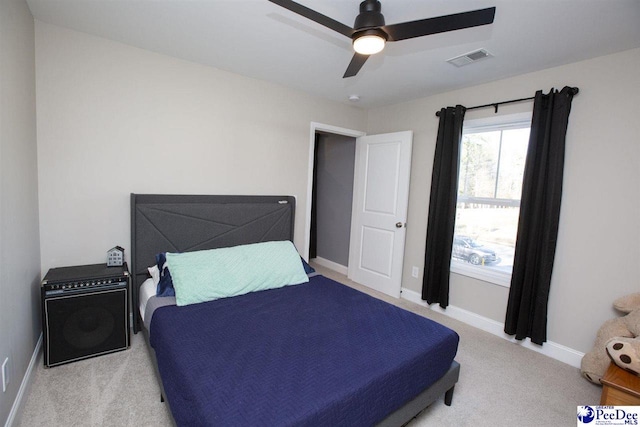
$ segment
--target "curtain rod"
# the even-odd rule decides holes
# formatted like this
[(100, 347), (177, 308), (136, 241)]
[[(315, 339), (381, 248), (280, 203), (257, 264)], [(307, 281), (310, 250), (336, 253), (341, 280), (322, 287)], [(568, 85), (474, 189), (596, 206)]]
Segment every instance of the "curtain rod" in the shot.
[[(527, 101), (535, 99), (535, 97), (529, 97), (527, 98), (523, 98), (505, 101), (498, 102), (487, 104), (466, 108), (467, 111), (477, 109), (485, 108), (490, 107), (494, 107), (496, 114), (498, 111), (498, 106), (501, 105), (522, 102)], [(573, 95), (576, 95), (580, 90), (576, 87), (572, 87)], [(440, 111), (437, 111), (435, 116), (440, 117)]]

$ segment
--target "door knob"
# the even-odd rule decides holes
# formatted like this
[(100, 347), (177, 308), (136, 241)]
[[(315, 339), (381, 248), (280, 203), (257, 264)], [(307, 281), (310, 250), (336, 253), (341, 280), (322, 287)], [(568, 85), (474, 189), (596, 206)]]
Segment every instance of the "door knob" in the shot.
[(402, 228), (403, 224), (402, 222), (398, 222), (394, 225), (398, 228)]

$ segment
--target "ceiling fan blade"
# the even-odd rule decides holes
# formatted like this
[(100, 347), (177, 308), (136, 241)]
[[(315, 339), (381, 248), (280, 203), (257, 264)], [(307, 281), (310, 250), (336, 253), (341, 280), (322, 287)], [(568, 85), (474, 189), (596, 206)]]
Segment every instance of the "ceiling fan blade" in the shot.
[(362, 67), (368, 58), (370, 56), (357, 53), (355, 53), (343, 76), (345, 78), (351, 77), (356, 75)]
[(385, 26), (381, 28), (389, 35), (389, 41), (396, 41), (433, 34), (469, 28), (493, 23), (496, 7), (489, 8), (437, 17)]
[(271, 2), (311, 20), (346, 36), (351, 38), (354, 32), (353, 28), (350, 27), (324, 15), (295, 2), (290, 0), (268, 0)]

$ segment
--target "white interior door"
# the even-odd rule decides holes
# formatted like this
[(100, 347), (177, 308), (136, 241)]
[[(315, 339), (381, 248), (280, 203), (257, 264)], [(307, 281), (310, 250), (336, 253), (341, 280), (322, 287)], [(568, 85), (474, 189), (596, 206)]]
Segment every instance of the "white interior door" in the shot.
[(353, 203), (348, 276), (351, 280), (394, 297), (400, 297), (401, 281), (404, 252), (412, 147), (412, 131), (358, 137), (356, 141), (356, 159), (354, 183), (354, 203)]

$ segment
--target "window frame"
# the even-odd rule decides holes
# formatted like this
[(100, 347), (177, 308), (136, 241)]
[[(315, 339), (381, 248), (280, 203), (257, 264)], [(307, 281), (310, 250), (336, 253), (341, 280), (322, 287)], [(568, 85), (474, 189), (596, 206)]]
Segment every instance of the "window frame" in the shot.
[[(524, 127), (531, 127), (532, 112), (525, 112), (484, 118), (465, 120), (463, 127), (462, 135), (469, 133), (487, 132), (499, 130), (520, 129)], [(476, 266), (462, 260), (454, 258), (452, 253), (450, 263), (450, 272), (456, 274), (472, 278), (504, 287), (510, 287), (512, 273), (506, 273), (484, 267)], [(457, 214), (457, 200), (456, 202), (456, 216)]]

